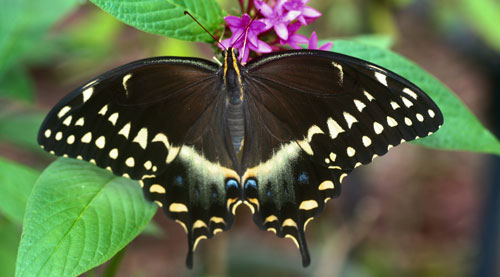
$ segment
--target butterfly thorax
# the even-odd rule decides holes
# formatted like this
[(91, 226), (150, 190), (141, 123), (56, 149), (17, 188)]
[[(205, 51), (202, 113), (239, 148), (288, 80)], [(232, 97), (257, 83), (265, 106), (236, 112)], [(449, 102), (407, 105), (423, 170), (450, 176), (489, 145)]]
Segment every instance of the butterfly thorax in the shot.
[(236, 58), (237, 56), (233, 48), (229, 48), (224, 54), (223, 76), (224, 90), (226, 97), (225, 117), (231, 138), (231, 140), (235, 153), (239, 153), (243, 145), (244, 131), (244, 122), (243, 101), (244, 97), (241, 72), (240, 70), (242, 67)]

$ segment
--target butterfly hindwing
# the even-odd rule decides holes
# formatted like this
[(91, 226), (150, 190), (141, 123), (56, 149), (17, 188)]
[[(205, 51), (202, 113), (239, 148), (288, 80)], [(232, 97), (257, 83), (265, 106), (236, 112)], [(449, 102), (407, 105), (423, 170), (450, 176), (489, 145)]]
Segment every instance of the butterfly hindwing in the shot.
[[(325, 199), (338, 195), (342, 179), (357, 166), (369, 163), (375, 158), (386, 153), (390, 148), (403, 142), (426, 136), (437, 130), (443, 122), (441, 112), (428, 96), (412, 83), (390, 71), (358, 59), (334, 53), (321, 51), (298, 50), (264, 56), (248, 63), (244, 78), (246, 87), (248, 128), (242, 164), (245, 172), (242, 181), (247, 202), (254, 203), (254, 219), (259, 226), (270, 229), (270, 219), (276, 219), (277, 223), (273, 227), (279, 236), (292, 235), (299, 243), (305, 265), (309, 261), (303, 233), (305, 222), (322, 210)], [(291, 197), (280, 198), (277, 194), (268, 198), (268, 192), (275, 193), (278, 187)], [(288, 217), (298, 226), (295, 232), (285, 226)], [(266, 145), (268, 149), (261, 151), (260, 145)], [(254, 195), (255, 199), (249, 200), (247, 195)]]

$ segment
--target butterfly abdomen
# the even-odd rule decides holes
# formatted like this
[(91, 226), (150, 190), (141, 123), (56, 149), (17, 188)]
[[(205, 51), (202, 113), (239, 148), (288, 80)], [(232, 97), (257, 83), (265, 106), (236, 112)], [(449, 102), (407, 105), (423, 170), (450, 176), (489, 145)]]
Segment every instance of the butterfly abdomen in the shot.
[(230, 134), (233, 147), (234, 147), (235, 153), (239, 153), (241, 148), (244, 136), (244, 127), (245, 123), (244, 122), (243, 103), (235, 104), (230, 103), (227, 107), (226, 112), (227, 122)]

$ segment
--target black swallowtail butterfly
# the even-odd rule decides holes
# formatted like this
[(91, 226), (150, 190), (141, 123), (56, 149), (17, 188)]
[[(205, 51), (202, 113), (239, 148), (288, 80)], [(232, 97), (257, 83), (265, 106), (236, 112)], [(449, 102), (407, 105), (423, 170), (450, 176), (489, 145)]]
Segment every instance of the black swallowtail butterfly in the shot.
[(69, 94), (55, 106), (46, 118), (39, 132), (38, 143), (50, 153), (89, 161), (118, 175), (140, 181), (147, 198), (157, 203), (168, 216), (181, 224), (188, 235), (188, 249), (187, 266), (192, 267), (194, 250), (199, 242), (231, 227), (237, 205), (244, 203), (251, 209), (255, 223), (261, 228), (274, 232), (278, 237), (290, 237), (300, 249), (304, 267), (311, 263), (305, 238), (305, 229), (308, 222), (322, 211), (327, 201), (340, 193), (342, 180), (356, 167), (368, 163), (398, 144), (432, 134), (443, 124), (443, 117), (438, 107), (421, 89), (395, 73), (365, 61), (339, 54), (316, 50), (293, 50), (264, 55), (251, 61), (245, 67), (238, 62), (234, 48), (224, 51), (223, 66), (198, 58), (160, 57), (132, 62), (101, 75)]

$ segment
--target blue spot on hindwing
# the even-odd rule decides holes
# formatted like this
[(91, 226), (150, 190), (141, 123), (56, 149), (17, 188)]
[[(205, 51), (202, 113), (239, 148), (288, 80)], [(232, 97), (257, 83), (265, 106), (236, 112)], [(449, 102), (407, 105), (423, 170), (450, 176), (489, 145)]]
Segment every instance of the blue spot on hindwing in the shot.
[(300, 184), (308, 184), (309, 182), (309, 177), (306, 172), (301, 172), (297, 179)]
[(181, 176), (176, 176), (174, 180), (175, 184), (178, 185), (182, 185), (183, 183), (183, 177)]
[(253, 179), (248, 179), (246, 182), (244, 187), (246, 191), (247, 190), (252, 189), (257, 190), (257, 182)]
[(228, 181), (227, 179), (226, 186), (226, 190), (234, 189), (238, 190), (239, 189), (238, 184), (238, 182), (237, 181), (233, 179), (229, 179)]

